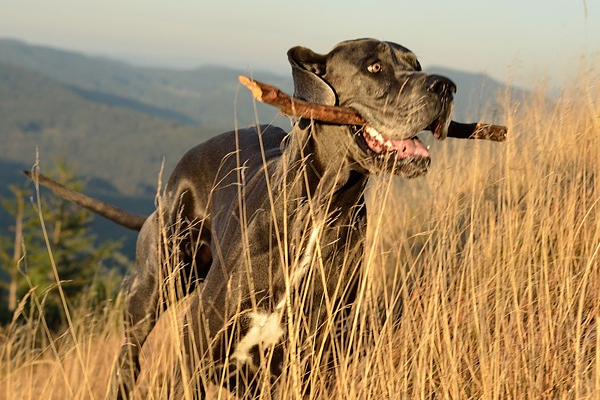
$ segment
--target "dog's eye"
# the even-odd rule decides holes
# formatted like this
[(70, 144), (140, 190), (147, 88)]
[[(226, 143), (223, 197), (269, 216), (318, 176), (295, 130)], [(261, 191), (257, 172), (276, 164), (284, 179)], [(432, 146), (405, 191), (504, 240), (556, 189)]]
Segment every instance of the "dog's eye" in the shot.
[(372, 64), (367, 67), (368, 72), (369, 72), (373, 74), (377, 74), (377, 73), (381, 72), (382, 68), (381, 64), (378, 62)]

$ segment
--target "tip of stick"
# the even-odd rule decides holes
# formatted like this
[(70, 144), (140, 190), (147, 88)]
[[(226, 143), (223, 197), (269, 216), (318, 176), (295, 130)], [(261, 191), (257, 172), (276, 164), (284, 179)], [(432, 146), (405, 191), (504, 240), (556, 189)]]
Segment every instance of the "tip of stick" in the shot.
[(247, 87), (250, 85), (251, 85), (251, 79), (243, 75), (239, 75), (238, 78), (239, 82), (243, 85)]
[(486, 139), (498, 142), (502, 142), (506, 140), (508, 131), (507, 127), (503, 126), (488, 124), (478, 123), (475, 130), (474, 134), (474, 138)]
[(239, 82), (251, 91), (254, 97), (258, 100), (262, 102), (263, 101), (262, 99), (263, 91), (255, 81), (243, 75), (239, 75), (238, 78)]

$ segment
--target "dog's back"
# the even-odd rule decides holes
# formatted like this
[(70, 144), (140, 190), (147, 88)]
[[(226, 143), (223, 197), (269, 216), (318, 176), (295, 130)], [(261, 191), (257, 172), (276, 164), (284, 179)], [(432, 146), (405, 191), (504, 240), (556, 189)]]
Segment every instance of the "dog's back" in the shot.
[[(233, 240), (231, 229), (226, 229), (233, 215), (239, 215), (240, 199), (247, 199), (249, 191), (256, 186), (264, 187), (264, 182), (269, 173), (264, 167), (278, 160), (282, 153), (282, 142), (288, 133), (277, 127), (264, 125), (224, 133), (194, 147), (185, 154), (175, 168), (168, 182), (163, 200), (165, 213), (162, 217), (164, 225), (173, 229), (169, 236), (174, 237), (181, 234), (194, 236), (190, 242), (195, 244), (195, 249), (183, 250), (182, 260), (196, 276), (196, 280), (204, 280), (209, 272), (215, 252), (214, 244), (215, 240), (229, 242)], [(188, 293), (194, 289), (195, 283), (188, 280)], [(253, 207), (243, 204), (249, 213), (253, 213)], [(244, 193), (239, 192), (241, 182)], [(250, 202), (259, 206), (256, 202)]]
[(263, 125), (256, 127), (252, 127), (224, 133), (194, 147), (184, 155), (172, 173), (167, 186), (167, 191), (176, 189), (184, 182), (189, 182), (190, 186), (208, 194), (217, 186), (224, 186), (230, 180), (229, 176), (233, 174), (236, 181), (235, 172), (243, 165), (246, 176), (251, 176), (257, 170), (263, 167), (265, 160), (270, 160), (281, 155), (281, 143), (287, 133), (278, 127)]

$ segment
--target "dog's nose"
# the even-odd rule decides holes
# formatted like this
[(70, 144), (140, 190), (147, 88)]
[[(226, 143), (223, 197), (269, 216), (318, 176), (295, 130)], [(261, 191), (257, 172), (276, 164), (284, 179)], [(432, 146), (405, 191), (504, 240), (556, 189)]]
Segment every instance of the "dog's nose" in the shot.
[(445, 96), (450, 95), (456, 93), (456, 85), (449, 79), (445, 77), (438, 75), (430, 75), (426, 81), (426, 85), (427, 91), (441, 95)]

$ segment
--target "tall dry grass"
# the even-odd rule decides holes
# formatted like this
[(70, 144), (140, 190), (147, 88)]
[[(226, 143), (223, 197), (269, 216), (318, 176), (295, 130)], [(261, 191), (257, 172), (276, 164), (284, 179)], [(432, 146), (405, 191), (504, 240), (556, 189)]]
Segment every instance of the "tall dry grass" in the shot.
[[(600, 399), (600, 181), (600, 90), (597, 71), (589, 69), (568, 85), (556, 101), (548, 101), (543, 90), (517, 103), (503, 98), (506, 109), (498, 118), (509, 126), (509, 140), (503, 144), (450, 141), (433, 145), (434, 166), (426, 178), (409, 181), (385, 178), (374, 180), (369, 191), (369, 237), (363, 266), (366, 276), (359, 289), (359, 306), (352, 332), (352, 352), (340, 351), (334, 371), (326, 375), (317, 369), (310, 378), (315, 389), (312, 398), (350, 399)], [(54, 338), (33, 311), (44, 302), (33, 294), (21, 301), (22, 322), (3, 329), (0, 339), (0, 398), (11, 400), (50, 399), (102, 399), (107, 391), (108, 380), (121, 340), (119, 301), (100, 311), (75, 310), (69, 332)], [(171, 371), (182, 352), (177, 332), (182, 327), (179, 313), (165, 314), (145, 349), (137, 399), (168, 399)], [(288, 365), (281, 384), (284, 399), (299, 399), (298, 366)], [(210, 398), (227, 398), (226, 392), (214, 389)]]

